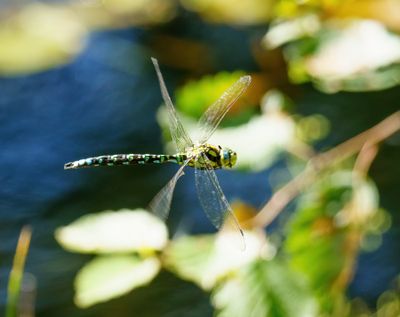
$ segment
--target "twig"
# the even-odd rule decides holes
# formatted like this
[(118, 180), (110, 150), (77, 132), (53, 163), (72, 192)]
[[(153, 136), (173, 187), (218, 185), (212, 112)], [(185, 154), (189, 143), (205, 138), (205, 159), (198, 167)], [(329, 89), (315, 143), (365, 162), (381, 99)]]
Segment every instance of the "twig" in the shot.
[(353, 171), (359, 176), (365, 177), (367, 174), (369, 170), (371, 165), (375, 158), (378, 152), (378, 147), (375, 143), (371, 145), (368, 141), (367, 143), (365, 143), (355, 161)]
[(369, 142), (365, 143), (357, 157), (353, 169), (353, 198), (341, 212), (346, 213), (345, 218), (354, 220), (350, 222), (349, 230), (345, 238), (343, 247), (344, 257), (344, 263), (340, 272), (333, 282), (332, 287), (333, 291), (343, 292), (347, 287), (353, 278), (356, 265), (356, 262), (360, 247), (360, 244), (364, 234), (364, 231), (360, 225), (360, 220), (364, 222), (368, 220), (365, 215), (365, 210), (359, 210), (360, 206), (354, 196), (360, 185), (364, 182), (370, 168), (378, 152), (378, 146), (375, 144), (371, 145)]
[(397, 111), (376, 125), (369, 129), (329, 150), (317, 155), (309, 161), (309, 163), (303, 172), (302, 172), (276, 192), (252, 221), (253, 226), (262, 227), (269, 225), (279, 214), (287, 204), (295, 198), (300, 192), (314, 181), (317, 174), (323, 170), (336, 164), (348, 158), (361, 150), (363, 146), (367, 143), (371, 146), (380, 142), (392, 135), (400, 129), (400, 111)]

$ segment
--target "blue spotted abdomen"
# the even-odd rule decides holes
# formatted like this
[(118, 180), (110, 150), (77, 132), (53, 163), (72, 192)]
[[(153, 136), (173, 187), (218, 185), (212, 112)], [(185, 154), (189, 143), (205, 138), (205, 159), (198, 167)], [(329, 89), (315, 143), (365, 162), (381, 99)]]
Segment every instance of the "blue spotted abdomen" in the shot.
[(72, 162), (67, 163), (64, 165), (64, 169), (72, 169), (89, 167), (108, 166), (130, 165), (145, 164), (160, 164), (170, 162), (181, 164), (185, 158), (180, 155), (149, 154), (116, 154), (112, 155), (105, 155), (83, 159)]

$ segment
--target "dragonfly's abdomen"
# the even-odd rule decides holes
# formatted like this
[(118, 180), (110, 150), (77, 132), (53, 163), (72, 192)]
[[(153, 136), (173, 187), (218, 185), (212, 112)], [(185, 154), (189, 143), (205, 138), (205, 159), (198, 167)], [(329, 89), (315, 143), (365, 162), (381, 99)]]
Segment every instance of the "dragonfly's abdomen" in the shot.
[(105, 155), (83, 159), (76, 161), (67, 163), (64, 165), (64, 169), (70, 169), (90, 167), (105, 166), (135, 165), (142, 164), (160, 164), (170, 162), (181, 164), (185, 158), (180, 155), (149, 154), (117, 154), (113, 155)]

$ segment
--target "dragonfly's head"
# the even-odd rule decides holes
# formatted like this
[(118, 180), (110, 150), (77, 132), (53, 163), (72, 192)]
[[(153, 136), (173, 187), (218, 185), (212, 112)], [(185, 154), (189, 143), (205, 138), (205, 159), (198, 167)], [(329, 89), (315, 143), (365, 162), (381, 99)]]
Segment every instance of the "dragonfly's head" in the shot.
[(237, 153), (232, 150), (228, 148), (221, 148), (220, 152), (221, 160), (221, 164), (223, 168), (231, 168), (236, 164), (237, 158)]

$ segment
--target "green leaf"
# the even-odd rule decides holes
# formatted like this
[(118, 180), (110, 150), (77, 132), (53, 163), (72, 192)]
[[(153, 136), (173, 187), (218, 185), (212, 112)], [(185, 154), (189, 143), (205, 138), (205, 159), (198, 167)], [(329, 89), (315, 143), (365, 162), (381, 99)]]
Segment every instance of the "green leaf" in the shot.
[(196, 282), (197, 285), (207, 284), (202, 286), (207, 288), (208, 283), (201, 280), (212, 255), (214, 244), (214, 236), (210, 235), (205, 235), (203, 236), (188, 236), (172, 241), (169, 247), (164, 251), (164, 263), (167, 268), (175, 272), (179, 276), (184, 279)]
[(293, 268), (305, 274), (309, 280), (312, 288), (319, 297), (322, 302), (330, 303), (334, 302), (328, 300), (330, 289), (345, 263), (345, 258), (344, 254), (345, 250), (344, 245), (348, 228), (345, 226), (337, 226), (336, 217), (350, 199), (351, 197), (351, 174), (337, 173), (313, 185), (299, 203), (298, 208), (292, 217), (287, 229), (287, 237), (284, 246), (285, 251), (290, 255), (290, 263)]
[(282, 261), (277, 260), (269, 261), (264, 261), (260, 260), (253, 263), (241, 271), (236, 277), (229, 279), (220, 287), (215, 290), (213, 294), (213, 303), (217, 310), (217, 317), (263, 317), (268, 316), (281, 317), (307, 317), (316, 315), (316, 302), (304, 283), (299, 276), (289, 270), (288, 266)]
[(149, 283), (157, 274), (160, 268), (160, 263), (158, 259), (154, 257), (142, 259), (129, 255), (120, 255), (116, 256), (104, 256), (98, 257), (85, 265), (78, 273), (75, 280), (75, 303), (80, 307), (86, 307), (115, 298), (127, 293), (135, 288)]
[[(176, 93), (176, 106), (179, 111), (188, 116), (198, 119), (210, 105), (216, 101), (224, 92), (227, 89), (242, 76), (246, 74), (240, 71), (237, 71), (232, 73), (221, 72), (213, 76), (206, 76), (199, 80), (190, 82), (181, 88)], [(231, 117), (234, 112), (230, 111), (226, 117)], [(250, 116), (248, 114), (246, 120)]]
[(96, 214), (85, 215), (67, 226), (58, 228), (55, 233), (56, 240), (67, 250), (83, 253), (97, 253), (128, 252), (135, 251), (142, 252), (160, 250), (164, 248), (168, 241), (168, 233), (165, 224), (158, 218), (143, 209), (131, 210), (124, 209), (119, 211), (106, 211)]

